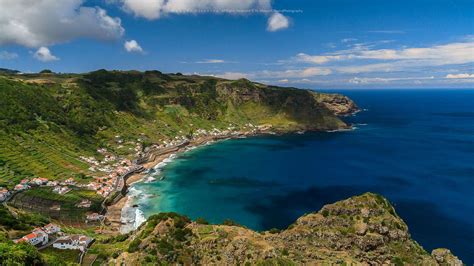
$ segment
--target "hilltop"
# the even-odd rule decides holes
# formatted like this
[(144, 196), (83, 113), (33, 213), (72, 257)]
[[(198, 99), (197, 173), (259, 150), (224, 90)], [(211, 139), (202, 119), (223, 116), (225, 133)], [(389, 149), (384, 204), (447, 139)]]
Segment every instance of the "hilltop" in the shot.
[(411, 238), (407, 226), (396, 213), (392, 205), (382, 196), (371, 193), (365, 194), (324, 206), (320, 211), (302, 216), (284, 231), (272, 230), (264, 232), (256, 232), (228, 221), (223, 225), (211, 225), (202, 220), (192, 221), (186, 217), (173, 213), (162, 213), (150, 217), (147, 222), (125, 239), (105, 241), (96, 245), (96, 252), (104, 252), (103, 256), (108, 258), (109, 263), (117, 265), (137, 265), (162, 263), (191, 265), (195, 264), (210, 265), (296, 265), (307, 264), (311, 265), (323, 263), (333, 265), (361, 264), (384, 265), (462, 265), (461, 261), (445, 249), (436, 249), (430, 254)]
[(112, 71), (101, 70), (84, 74), (56, 74), (49, 71), (38, 74), (0, 74), (0, 186), (11, 188), (25, 177), (43, 177), (53, 180), (64, 180), (73, 176), (80, 181), (102, 174), (90, 170), (90, 164), (79, 158), (92, 157), (100, 161), (105, 158), (98, 150), (105, 147), (112, 154), (135, 160), (138, 153), (152, 144), (162, 144), (174, 139), (185, 139), (202, 132), (229, 130), (247, 132), (260, 128), (275, 132), (286, 132), (302, 130), (333, 130), (349, 127), (337, 116), (354, 112), (358, 107), (345, 96), (334, 94), (325, 94), (293, 88), (283, 88), (256, 83), (243, 79), (234, 81), (210, 77), (164, 74), (158, 71), (137, 72), (133, 71)]

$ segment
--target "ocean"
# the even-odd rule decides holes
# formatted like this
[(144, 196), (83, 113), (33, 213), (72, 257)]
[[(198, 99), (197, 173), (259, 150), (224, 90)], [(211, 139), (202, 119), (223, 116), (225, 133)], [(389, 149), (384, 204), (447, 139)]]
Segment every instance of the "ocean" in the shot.
[(135, 196), (132, 200), (132, 204), (138, 204), (137, 212), (146, 217), (162, 211), (173, 211), (195, 218), (202, 217), (213, 223), (219, 223), (226, 219), (230, 219), (255, 230), (267, 230), (273, 228), (285, 228), (305, 213), (319, 210), (323, 205), (369, 191), (382, 194), (394, 204), (397, 212), (409, 226), (412, 237), (429, 251), (439, 247), (449, 248), (467, 264), (474, 264), (474, 90), (347, 90), (339, 92), (351, 97), (364, 111), (344, 119), (354, 124), (356, 129), (347, 132), (292, 134), (280, 136), (263, 136), (223, 141), (186, 152), (161, 165), (161, 169), (151, 173), (146, 182), (138, 183), (133, 186)]

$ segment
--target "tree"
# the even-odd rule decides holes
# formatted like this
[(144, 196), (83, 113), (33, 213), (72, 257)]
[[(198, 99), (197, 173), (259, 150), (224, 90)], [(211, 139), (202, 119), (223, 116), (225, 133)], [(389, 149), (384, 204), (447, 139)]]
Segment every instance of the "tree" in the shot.
[(0, 261), (2, 265), (45, 265), (45, 264), (40, 254), (35, 247), (31, 245), (26, 243), (15, 244), (10, 241), (8, 242), (0, 243)]
[(54, 73), (49, 69), (45, 69), (39, 72), (41, 74), (49, 74)]

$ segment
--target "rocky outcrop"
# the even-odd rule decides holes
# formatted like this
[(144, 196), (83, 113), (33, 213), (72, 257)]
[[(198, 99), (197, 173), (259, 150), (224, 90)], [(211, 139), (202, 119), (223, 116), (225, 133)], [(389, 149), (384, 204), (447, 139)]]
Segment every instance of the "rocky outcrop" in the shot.
[(352, 114), (357, 112), (361, 109), (349, 98), (343, 95), (337, 94), (316, 94), (315, 96), (316, 100), (337, 115), (341, 115), (340, 116)]
[(219, 265), (257, 264), (263, 262), (282, 264), (328, 264), (397, 265), (403, 264), (414, 265), (463, 265), (460, 260), (445, 249), (435, 249), (431, 255), (410, 237), (407, 226), (396, 213), (392, 205), (384, 197), (371, 193), (365, 194), (325, 206), (319, 212), (309, 214), (300, 218), (286, 230), (279, 232), (275, 230), (259, 233), (243, 227), (232, 225), (211, 225), (194, 222), (185, 217), (174, 214), (162, 214), (154, 216), (131, 238), (131, 242), (139, 242), (138, 248), (122, 254), (116, 259), (112, 259), (111, 263), (143, 263), (147, 262), (156, 263), (160, 262), (186, 264)]
[(464, 265), (462, 261), (457, 257), (452, 254), (450, 250), (440, 248), (432, 251), (431, 256), (435, 259), (438, 264), (443, 265), (460, 266)]

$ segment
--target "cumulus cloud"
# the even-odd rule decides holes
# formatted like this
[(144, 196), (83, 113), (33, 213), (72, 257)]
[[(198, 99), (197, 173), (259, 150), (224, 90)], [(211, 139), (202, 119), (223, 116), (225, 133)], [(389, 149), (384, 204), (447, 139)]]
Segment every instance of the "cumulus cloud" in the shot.
[(34, 53), (34, 57), (40, 61), (45, 62), (55, 61), (59, 60), (59, 58), (53, 55), (50, 50), (46, 47), (41, 47)]
[(164, 15), (171, 14), (199, 13), (202, 12), (227, 13), (237, 13), (248, 10), (256, 9), (267, 10), (271, 8), (271, 0), (241, 0), (237, 1), (233, 0), (198, 0), (200, 1), (192, 0), (121, 0), (124, 9), (138, 17), (143, 17), (150, 20), (158, 19)]
[[(117, 0), (113, 2), (119, 2), (124, 10), (132, 14), (137, 17), (142, 17), (149, 20), (154, 20), (170, 14), (197, 14), (201, 13), (230, 14), (235, 14), (254, 13), (255, 11), (259, 11), (265, 14), (271, 12), (272, 7), (271, 0), (198, 0)], [(289, 27), (289, 19), (280, 13), (274, 12), (269, 18), (267, 28), (270, 31), (278, 31)]]
[(12, 60), (17, 58), (18, 56), (18, 54), (6, 51), (0, 51), (0, 60)]
[(280, 13), (276, 12), (272, 14), (268, 20), (267, 26), (267, 30), (273, 32), (285, 29), (289, 27), (289, 19)]
[(462, 73), (464, 74), (449, 74), (445, 77), (448, 79), (467, 79), (474, 78), (474, 74)]
[(127, 52), (130, 52), (143, 53), (143, 49), (142, 48), (138, 43), (136, 40), (129, 40), (131, 41), (127, 41), (124, 43), (124, 47)]
[(124, 31), (119, 18), (110, 17), (105, 10), (98, 7), (87, 7), (83, 6), (85, 0), (38, 0), (34, 1), (28, 0), (0, 0), (0, 44), (17, 44), (28, 47), (34, 48), (64, 42), (83, 37), (104, 40), (111, 40), (119, 38), (123, 35)]

